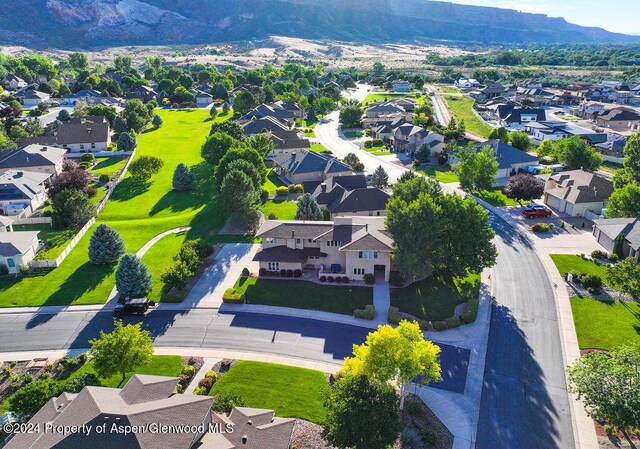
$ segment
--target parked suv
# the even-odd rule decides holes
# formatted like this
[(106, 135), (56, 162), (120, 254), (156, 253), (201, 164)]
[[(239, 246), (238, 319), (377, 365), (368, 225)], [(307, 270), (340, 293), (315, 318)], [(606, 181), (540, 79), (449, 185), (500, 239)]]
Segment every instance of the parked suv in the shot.
[(552, 210), (545, 206), (536, 204), (529, 204), (523, 209), (522, 214), (524, 217), (529, 218), (550, 217), (552, 214)]
[(118, 303), (115, 307), (113, 313), (116, 317), (124, 315), (131, 314), (144, 315), (148, 311), (149, 307), (155, 307), (155, 301), (150, 301), (146, 298), (126, 298), (123, 303)]

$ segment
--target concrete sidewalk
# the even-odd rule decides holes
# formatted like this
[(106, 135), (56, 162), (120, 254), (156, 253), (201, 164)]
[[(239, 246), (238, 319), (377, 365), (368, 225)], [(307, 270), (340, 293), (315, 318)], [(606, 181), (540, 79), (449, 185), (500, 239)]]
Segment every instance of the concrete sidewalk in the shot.
[(204, 362), (202, 366), (198, 372), (194, 376), (188, 386), (184, 391), (184, 394), (193, 394), (193, 392), (198, 385), (198, 382), (205, 377), (206, 373), (211, 370), (214, 365), (218, 362), (222, 360), (221, 358), (209, 357), (203, 357)]
[(390, 287), (389, 282), (376, 280), (376, 282), (373, 287), (373, 302), (375, 309), (375, 316), (373, 322), (379, 325), (383, 324), (387, 324), (388, 314), (388, 310), (390, 306)]

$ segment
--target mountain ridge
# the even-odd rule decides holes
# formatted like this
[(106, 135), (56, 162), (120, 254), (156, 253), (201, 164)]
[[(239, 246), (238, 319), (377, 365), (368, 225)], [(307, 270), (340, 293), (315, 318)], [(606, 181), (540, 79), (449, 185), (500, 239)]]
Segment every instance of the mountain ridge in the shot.
[(311, 0), (45, 0), (21, 0), (19, 9), (0, 11), (0, 44), (79, 49), (124, 45), (193, 45), (244, 40), (263, 39), (271, 35), (279, 35), (311, 39), (328, 39), (358, 42), (398, 42), (440, 40), (463, 42), (520, 44), (533, 43), (599, 43), (620, 44), (640, 42), (640, 37), (610, 32), (600, 28), (578, 26), (560, 18), (499, 8), (475, 6), (425, 0)]

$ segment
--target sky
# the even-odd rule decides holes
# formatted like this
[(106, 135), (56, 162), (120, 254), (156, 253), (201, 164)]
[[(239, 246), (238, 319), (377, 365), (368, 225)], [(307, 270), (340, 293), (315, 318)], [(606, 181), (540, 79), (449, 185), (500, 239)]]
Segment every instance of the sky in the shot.
[(569, 22), (586, 26), (597, 26), (615, 32), (640, 35), (640, 0), (512, 0), (446, 0), (454, 3), (505, 8), (519, 10), (523, 12), (542, 13), (552, 17), (563, 17)]

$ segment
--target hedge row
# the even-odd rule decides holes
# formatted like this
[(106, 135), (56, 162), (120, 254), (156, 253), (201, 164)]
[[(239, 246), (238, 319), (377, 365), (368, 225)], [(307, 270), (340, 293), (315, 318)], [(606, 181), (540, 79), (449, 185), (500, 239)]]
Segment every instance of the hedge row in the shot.
[(373, 320), (375, 315), (375, 306), (371, 304), (367, 305), (366, 305), (364, 309), (355, 309), (353, 315), (356, 318), (364, 319), (369, 320)]
[(227, 303), (240, 304), (244, 303), (244, 295), (237, 292), (235, 288), (229, 288), (224, 292), (223, 297), (223, 302)]

